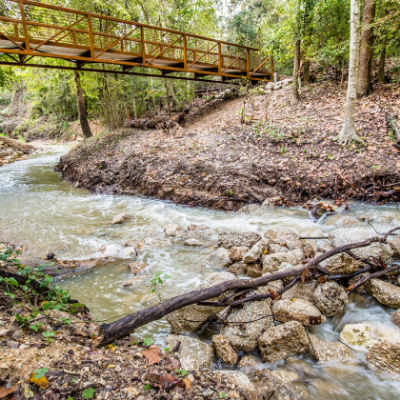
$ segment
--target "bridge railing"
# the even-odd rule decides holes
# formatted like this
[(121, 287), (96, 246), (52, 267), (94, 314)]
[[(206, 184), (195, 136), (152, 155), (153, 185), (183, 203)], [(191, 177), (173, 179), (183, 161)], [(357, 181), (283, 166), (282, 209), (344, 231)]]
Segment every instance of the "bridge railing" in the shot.
[(271, 58), (263, 58), (257, 50), (253, 48), (177, 31), (82, 11), (69, 9), (29, 0), (6, 0), (3, 15), (0, 14), (0, 52), (19, 54), (21, 64), (36, 56), (59, 58), (75, 61), (80, 67), (88, 63), (106, 63), (122, 65), (129, 67), (136, 66), (159, 69), (167, 73), (175, 71), (192, 72), (196, 74), (217, 75), (229, 78), (241, 77), (258, 80), (271, 80), (273, 65)]

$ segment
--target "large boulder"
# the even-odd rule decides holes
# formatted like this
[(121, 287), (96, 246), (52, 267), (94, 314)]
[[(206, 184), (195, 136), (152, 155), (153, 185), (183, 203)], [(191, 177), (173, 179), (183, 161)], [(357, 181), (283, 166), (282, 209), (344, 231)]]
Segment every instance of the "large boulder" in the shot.
[[(174, 311), (166, 316), (166, 319), (171, 326), (171, 331), (176, 332), (193, 331), (197, 329), (211, 317), (215, 315), (225, 307), (219, 307), (203, 306), (194, 304)], [(236, 279), (235, 275), (225, 271), (223, 272), (216, 272), (206, 276), (197, 289), (200, 290), (230, 280)], [(216, 298), (211, 300), (216, 300), (229, 295), (232, 292), (227, 292)], [(187, 320), (197, 321), (201, 322), (191, 322)]]
[(369, 348), (379, 341), (373, 339), (372, 334), (372, 330), (370, 326), (365, 324), (349, 324), (345, 325), (340, 335), (341, 340), (345, 342), (350, 345), (357, 346), (364, 346)]
[(229, 251), (229, 255), (230, 259), (234, 262), (242, 261), (245, 255), (249, 250), (249, 248), (244, 246), (238, 246), (240, 247), (234, 246), (236, 247), (232, 247)]
[(210, 367), (214, 357), (214, 350), (212, 346), (195, 338), (181, 335), (169, 335), (166, 340), (166, 346), (172, 349), (180, 342), (178, 353), (177, 352), (181, 365), (182, 369), (190, 371), (200, 371), (201, 369)]
[(383, 341), (375, 344), (370, 348), (367, 354), (366, 360), (380, 370), (390, 372), (388, 373), (400, 374), (400, 343), (391, 343), (387, 341)]
[(275, 240), (278, 244), (286, 246), (289, 250), (293, 250), (300, 249), (304, 246), (304, 241), (303, 243), (300, 239), (300, 235), (298, 233), (291, 229), (283, 229), (279, 231), (278, 231), (277, 235), (275, 239)]
[(285, 359), (291, 355), (303, 355), (309, 352), (310, 342), (304, 327), (298, 322), (292, 321), (268, 329), (258, 338), (258, 345), (263, 361), (273, 363)]
[(310, 335), (312, 341), (315, 358), (320, 362), (336, 361), (343, 362), (348, 360), (355, 359), (352, 353), (347, 346), (341, 343), (327, 342), (323, 342), (319, 340), (315, 335)]
[(225, 364), (230, 365), (235, 365), (238, 361), (238, 357), (231, 344), (230, 343), (229, 339), (222, 335), (214, 335), (212, 338), (212, 343), (215, 349), (217, 355)]
[(208, 257), (207, 260), (210, 264), (220, 269), (224, 268), (232, 264), (233, 262), (231, 258), (230, 257), (230, 252), (226, 249), (221, 247)]
[(348, 303), (348, 298), (344, 288), (335, 282), (328, 282), (324, 284), (317, 287), (314, 293), (314, 302), (316, 306), (320, 311), (320, 312), (326, 316), (333, 316), (342, 311), (343, 311), (345, 304)]
[(272, 308), (275, 320), (285, 323), (294, 319), (304, 325), (317, 325), (326, 322), (326, 317), (321, 314), (317, 307), (307, 300), (301, 299), (295, 299), (291, 300), (287, 299), (285, 300), (280, 300), (275, 302)]
[(263, 251), (263, 246), (261, 242), (262, 241), (259, 241), (243, 256), (243, 262), (247, 264), (250, 264), (256, 262), (261, 255)]
[(244, 246), (250, 248), (261, 239), (260, 235), (254, 232), (245, 232), (240, 234), (236, 232), (223, 232), (218, 235), (218, 245), (227, 249), (234, 247)]
[[(274, 325), (272, 317), (267, 317), (251, 323), (246, 323), (244, 330), (241, 325), (227, 324), (221, 328), (221, 334), (227, 337), (232, 345), (232, 346), (241, 351), (248, 352), (255, 350), (257, 347), (257, 340), (264, 330), (268, 329)], [(244, 303), (243, 308), (233, 310), (229, 316), (229, 322), (241, 322), (250, 321), (270, 315), (272, 314), (270, 306), (270, 299)]]
[(400, 287), (391, 284), (378, 279), (371, 279), (365, 283), (365, 287), (368, 293), (372, 295), (377, 301), (383, 304), (392, 308), (400, 308)]
[(293, 265), (297, 265), (297, 260), (295, 256), (290, 253), (292, 252), (289, 252), (285, 253), (280, 253), (268, 254), (263, 257), (263, 274), (265, 274), (269, 272), (273, 273), (278, 271), (281, 264), (285, 262), (290, 264)]

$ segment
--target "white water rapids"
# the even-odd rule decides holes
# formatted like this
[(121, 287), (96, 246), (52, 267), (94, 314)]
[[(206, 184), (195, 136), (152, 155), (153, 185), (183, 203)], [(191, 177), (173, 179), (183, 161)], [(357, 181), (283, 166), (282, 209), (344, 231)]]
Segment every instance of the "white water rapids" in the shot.
[[(43, 256), (54, 250), (60, 259), (83, 259), (107, 255), (121, 258), (113, 264), (98, 268), (85, 274), (65, 279), (60, 282), (64, 289), (71, 291), (73, 297), (87, 304), (93, 316), (102, 319), (130, 313), (153, 304), (154, 300), (148, 297), (151, 287), (148, 281), (138, 287), (124, 288), (121, 283), (132, 277), (127, 266), (132, 260), (131, 249), (121, 246), (123, 242), (130, 239), (161, 239), (158, 243), (146, 246), (135, 261), (141, 260), (147, 265), (145, 273), (151, 278), (158, 272), (167, 273), (171, 277), (161, 285), (161, 295), (166, 298), (192, 290), (207, 273), (214, 271), (206, 260), (213, 250), (212, 246), (200, 248), (185, 247), (181, 240), (165, 240), (163, 225), (174, 222), (185, 228), (191, 224), (199, 225), (206, 228), (203, 239), (211, 244), (221, 231), (254, 231), (262, 234), (268, 229), (292, 228), (305, 236), (323, 236), (335, 227), (315, 223), (310, 217), (309, 212), (301, 208), (266, 210), (260, 215), (253, 215), (178, 206), (167, 202), (133, 197), (102, 195), (92, 195), (86, 190), (76, 188), (62, 181), (59, 174), (53, 171), (60, 156), (68, 151), (69, 147), (62, 145), (47, 145), (42, 151), (32, 155), (29, 159), (0, 167), (0, 238), (28, 248), (27, 254)], [(268, 368), (288, 368), (296, 373), (315, 399), (377, 399), (398, 400), (400, 396), (400, 382), (385, 374), (376, 374), (366, 365), (364, 352), (360, 351), (356, 353), (360, 362), (347, 364), (331, 363), (308, 364), (308, 369), (302, 364), (282, 364)], [(325, 341), (337, 341), (344, 324), (370, 322), (378, 329), (400, 333), (390, 321), (391, 310), (371, 299), (348, 304), (345, 316), (329, 318), (327, 323), (309, 330)], [(377, 231), (384, 232), (400, 223), (400, 212), (396, 206), (377, 206), (352, 204), (346, 215), (359, 216), (367, 213), (375, 218), (374, 226)], [(142, 328), (136, 333), (143, 337), (154, 337), (158, 343), (162, 343), (168, 333), (169, 326), (163, 319)], [(122, 225), (110, 225), (112, 218), (125, 211), (134, 217)], [(212, 330), (205, 330), (200, 337), (209, 341)], [(105, 254), (97, 251), (102, 245), (106, 246)]]

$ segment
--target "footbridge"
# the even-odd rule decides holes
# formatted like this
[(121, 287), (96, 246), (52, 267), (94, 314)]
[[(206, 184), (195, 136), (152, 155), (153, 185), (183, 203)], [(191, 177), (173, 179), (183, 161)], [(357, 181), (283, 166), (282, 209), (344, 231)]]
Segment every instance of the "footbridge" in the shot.
[[(117, 73), (190, 80), (205, 80), (204, 77), (216, 76), (218, 81), (225, 83), (234, 79), (246, 79), (254, 83), (273, 80), (273, 60), (269, 57), (263, 57), (257, 49), (188, 33), (92, 13), (45, 4), (29, 0), (2, 0), (4, 10), (0, 7), (0, 53), (6, 55), (0, 59), (0, 64), (24, 67), (33, 67)], [(152, 70), (162, 71), (155, 74)], [(54, 58), (62, 61), (54, 62)]]

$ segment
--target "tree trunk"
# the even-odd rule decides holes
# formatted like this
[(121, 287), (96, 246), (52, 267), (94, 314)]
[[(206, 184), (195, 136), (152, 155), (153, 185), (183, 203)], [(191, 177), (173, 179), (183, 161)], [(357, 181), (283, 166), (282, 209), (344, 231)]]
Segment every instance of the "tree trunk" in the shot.
[(168, 85), (167, 80), (168, 79), (164, 78), (164, 83), (166, 94), (167, 103), (169, 115), (170, 118), (171, 116), (171, 109), (170, 98), (169, 89)]
[(303, 73), (303, 82), (305, 83), (309, 83), (311, 82), (310, 71), (310, 61), (306, 61), (304, 62)]
[(334, 82), (336, 86), (337, 84), (338, 70), (337, 61), (337, 57), (335, 57), (334, 73)]
[(375, 16), (375, 0), (365, 0), (364, 7), (363, 24), (363, 28), (361, 36), (359, 63), (359, 70), (357, 86), (357, 96), (358, 98), (369, 95), (372, 91), (371, 80), (371, 63), (373, 43), (373, 29), (371, 25), (373, 24)]
[(381, 49), (380, 56), (379, 64), (378, 77), (378, 82), (383, 83), (387, 82), (386, 81), (385, 74), (385, 68), (386, 48), (386, 40), (387, 42), (386, 36), (384, 36)]
[(136, 95), (134, 79), (134, 76), (132, 76), (131, 79), (131, 83), (132, 99), (132, 103), (133, 109), (134, 119), (137, 119), (138, 117), (137, 108)]
[(16, 86), (14, 94), (11, 102), (7, 108), (4, 112), (6, 114), (12, 116), (19, 116), (20, 114), (20, 108), (23, 97), (25, 86), (23, 82), (23, 81), (16, 83)]
[(345, 66), (345, 56), (343, 53), (342, 58), (342, 62), (341, 79), (341, 86), (343, 86), (344, 82)]
[(299, 74), (300, 52), (300, 39), (297, 38), (295, 41), (294, 56), (293, 80), (292, 97), (292, 102), (295, 103), (299, 100), (299, 85), (298, 78)]
[(363, 142), (357, 135), (355, 129), (355, 120), (356, 104), (357, 90), (356, 92), (359, 61), (359, 41), (360, 19), (360, 0), (351, 0), (351, 22), (350, 53), (349, 72), (345, 114), (344, 125), (338, 137), (339, 143), (344, 144), (349, 143), (354, 140)]
[(93, 136), (88, 122), (84, 96), (81, 84), (79, 71), (74, 71), (74, 78), (76, 86), (76, 93), (78, 113), (80, 121), (82, 132), (85, 138), (89, 138)]

